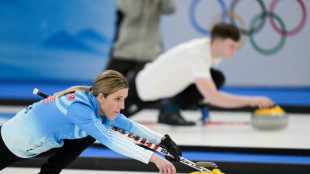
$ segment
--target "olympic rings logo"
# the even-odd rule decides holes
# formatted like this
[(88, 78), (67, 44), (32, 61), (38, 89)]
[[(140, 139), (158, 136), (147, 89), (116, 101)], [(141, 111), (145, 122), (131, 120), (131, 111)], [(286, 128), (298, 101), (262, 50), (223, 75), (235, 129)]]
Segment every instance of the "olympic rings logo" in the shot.
[[(248, 36), (251, 44), (255, 50), (262, 54), (271, 55), (277, 53), (284, 45), (287, 36), (292, 36), (296, 34), (301, 31), (305, 24), (306, 23), (307, 13), (305, 5), (302, 0), (296, 0), (300, 6), (302, 11), (302, 17), (298, 25), (293, 29), (287, 30), (284, 22), (278, 15), (274, 13), (275, 7), (279, 0), (273, 0), (270, 5), (268, 12), (265, 5), (262, 0), (257, 0), (262, 12), (256, 15), (251, 21), (249, 25), (248, 30), (245, 24), (241, 17), (234, 12), (237, 5), (240, 0), (233, 0), (230, 4), (228, 10), (223, 0), (217, 0), (221, 8), (221, 14), (217, 16), (213, 19), (212, 24), (228, 21), (237, 27), (238, 27), (242, 35), (241, 40), (239, 46), (241, 47), (245, 42), (246, 35)], [(282, 36), (278, 44), (272, 48), (268, 49), (261, 48), (254, 39), (254, 34), (258, 33), (264, 26), (268, 17), (271, 25), (274, 30)], [(202, 0), (193, 0), (190, 6), (189, 16), (191, 23), (195, 29), (199, 32), (203, 34), (209, 34), (209, 31), (197, 23), (195, 13), (197, 7)], [(241, 26), (240, 29), (237, 25), (236, 19)], [(275, 20), (278, 22), (279, 26), (277, 26)]]

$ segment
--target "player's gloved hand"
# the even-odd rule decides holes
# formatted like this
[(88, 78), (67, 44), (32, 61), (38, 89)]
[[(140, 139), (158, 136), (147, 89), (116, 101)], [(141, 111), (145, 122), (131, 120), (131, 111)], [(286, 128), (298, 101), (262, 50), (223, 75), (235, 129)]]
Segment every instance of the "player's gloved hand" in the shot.
[(160, 144), (159, 145), (159, 146), (164, 148), (168, 150), (168, 152), (175, 158), (170, 157), (166, 155), (165, 156), (166, 159), (172, 162), (180, 162), (180, 157), (178, 156), (182, 156), (182, 153), (180, 149), (170, 137), (167, 133), (164, 137), (165, 137), (164, 140), (162, 140)]

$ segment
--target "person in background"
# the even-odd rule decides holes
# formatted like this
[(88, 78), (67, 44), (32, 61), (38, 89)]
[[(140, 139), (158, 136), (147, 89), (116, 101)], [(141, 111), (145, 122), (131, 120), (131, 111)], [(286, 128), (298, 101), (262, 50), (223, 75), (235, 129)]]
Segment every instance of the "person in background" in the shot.
[(180, 161), (181, 151), (168, 135), (163, 135), (148, 128), (125, 117), (120, 111), (125, 108), (125, 100), (128, 94), (128, 85), (127, 80), (121, 73), (112, 70), (108, 70), (101, 73), (94, 81), (92, 87), (86, 86), (74, 86), (35, 103), (20, 111), (11, 119), (3, 124), (0, 128), (0, 170), (18, 161), (34, 157), (58, 147), (59, 149), (55, 157), (48, 161), (49, 165), (43, 165), (39, 174), (53, 174), (60, 173), (62, 169), (72, 162), (82, 151), (96, 139), (110, 149), (125, 156), (131, 157), (144, 163), (153, 162), (159, 169), (161, 173), (176, 174), (176, 169), (172, 163), (156, 154), (118, 136), (109, 126), (115, 126), (125, 130), (146, 139), (155, 144), (158, 144), (168, 149), (175, 161)]
[(117, 30), (114, 44), (109, 61), (105, 69), (115, 70), (130, 78), (136, 73), (143, 68), (145, 64), (155, 59), (163, 50), (162, 38), (160, 31), (160, 19), (162, 15), (172, 14), (175, 11), (176, 7), (174, 0), (117, 0), (118, 13)]
[(159, 103), (164, 99), (168, 99), (168, 103), (162, 107), (157, 122), (172, 125), (180, 125), (191, 126), (196, 123), (187, 121), (180, 115), (180, 110), (185, 109), (193, 105), (198, 105), (204, 98), (212, 105), (224, 108), (232, 108), (248, 106), (254, 107), (265, 108), (271, 107), (273, 103), (270, 98), (257, 96), (246, 96), (234, 95), (217, 90), (224, 84), (225, 78), (222, 72), (214, 68), (223, 58), (228, 59), (236, 52), (240, 35), (238, 30), (234, 25), (223, 23), (214, 25), (211, 34), (211, 38), (202, 38), (194, 39), (176, 46), (161, 55), (155, 60), (147, 64), (129, 83), (130, 92), (125, 103), (126, 109), (122, 112), (127, 116), (131, 116), (145, 108), (153, 106)]

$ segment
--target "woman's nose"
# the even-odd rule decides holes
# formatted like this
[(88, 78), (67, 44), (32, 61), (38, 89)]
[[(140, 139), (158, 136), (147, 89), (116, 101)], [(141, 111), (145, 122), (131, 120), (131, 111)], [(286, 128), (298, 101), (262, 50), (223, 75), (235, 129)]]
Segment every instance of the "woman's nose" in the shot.
[(124, 109), (125, 108), (125, 104), (126, 103), (122, 102), (121, 103), (119, 106), (120, 109)]

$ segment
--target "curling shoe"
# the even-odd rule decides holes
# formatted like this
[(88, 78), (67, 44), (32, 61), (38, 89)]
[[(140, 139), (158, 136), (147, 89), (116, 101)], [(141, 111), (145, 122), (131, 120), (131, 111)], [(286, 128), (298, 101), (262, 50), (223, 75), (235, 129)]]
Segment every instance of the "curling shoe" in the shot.
[(194, 126), (195, 124), (195, 123), (191, 121), (187, 121), (180, 115), (179, 111), (174, 111), (176, 112), (160, 112), (158, 119), (158, 123), (166, 124), (170, 125), (179, 126)]

